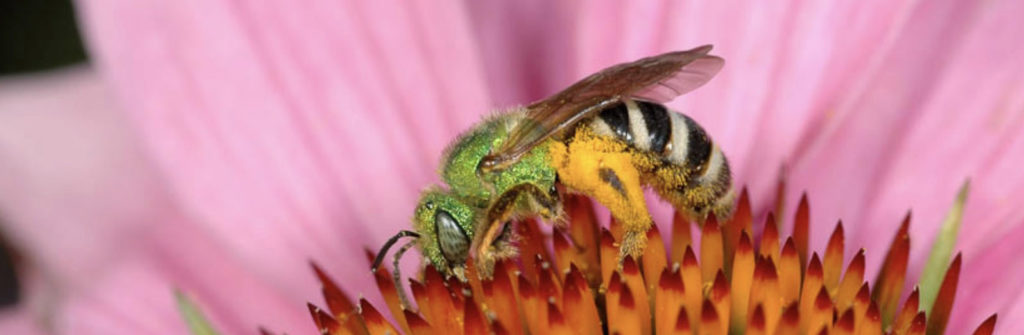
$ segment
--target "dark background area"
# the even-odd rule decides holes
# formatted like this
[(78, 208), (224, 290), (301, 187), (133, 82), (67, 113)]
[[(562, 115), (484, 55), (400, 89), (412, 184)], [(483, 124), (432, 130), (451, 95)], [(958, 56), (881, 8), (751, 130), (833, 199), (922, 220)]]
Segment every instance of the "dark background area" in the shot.
[[(72, 3), (67, 0), (0, 0), (0, 81), (6, 75), (29, 74), (86, 62), (87, 57), (78, 28)], [(17, 275), (18, 265), (21, 261), (19, 255), (0, 230), (0, 308), (9, 308), (17, 305), (21, 297), (21, 287)], [(0, 212), (0, 222), (4, 218)]]
[(87, 57), (77, 25), (72, 4), (69, 0), (0, 0), (0, 75), (17, 74), (39, 71), (85, 62)]

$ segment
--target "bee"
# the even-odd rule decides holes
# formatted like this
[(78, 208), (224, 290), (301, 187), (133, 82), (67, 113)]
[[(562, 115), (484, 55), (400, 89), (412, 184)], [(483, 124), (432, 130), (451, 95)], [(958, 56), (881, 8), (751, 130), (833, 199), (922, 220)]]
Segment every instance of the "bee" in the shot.
[(561, 191), (587, 195), (609, 209), (613, 217), (623, 225), (624, 232), (620, 247), (620, 257), (641, 255), (646, 245), (646, 233), (652, 224), (643, 193), (643, 186), (653, 188), (659, 196), (692, 219), (700, 220), (711, 214), (724, 218), (731, 215), (734, 197), (730, 170), (726, 157), (701, 126), (688, 116), (668, 109), (662, 104), (706, 84), (722, 67), (725, 60), (708, 54), (712, 47), (708, 45), (689, 50), (667, 53), (613, 66), (589, 76), (548, 98), (489, 117), (458, 137), (445, 151), (439, 173), (447, 187), (434, 186), (423, 192), (413, 217), (413, 231), (402, 231), (390, 239), (382, 248), (372, 266), (375, 271), (391, 246), (403, 237), (414, 237), (394, 254), (394, 280), (399, 281), (398, 260), (414, 244), (437, 270), (465, 281), (465, 265), (471, 254), (481, 277), (490, 277), (496, 260), (516, 255), (516, 251), (507, 222), (524, 217), (539, 217), (550, 222), (562, 221)]

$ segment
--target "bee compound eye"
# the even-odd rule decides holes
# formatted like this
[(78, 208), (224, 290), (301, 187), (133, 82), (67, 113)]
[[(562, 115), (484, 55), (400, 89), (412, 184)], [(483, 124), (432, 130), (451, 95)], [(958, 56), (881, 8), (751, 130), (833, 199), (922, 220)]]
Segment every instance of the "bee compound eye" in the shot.
[(435, 216), (435, 225), (439, 248), (447, 261), (451, 264), (463, 264), (468, 256), (470, 244), (469, 239), (465, 232), (455, 219), (446, 210), (438, 210)]

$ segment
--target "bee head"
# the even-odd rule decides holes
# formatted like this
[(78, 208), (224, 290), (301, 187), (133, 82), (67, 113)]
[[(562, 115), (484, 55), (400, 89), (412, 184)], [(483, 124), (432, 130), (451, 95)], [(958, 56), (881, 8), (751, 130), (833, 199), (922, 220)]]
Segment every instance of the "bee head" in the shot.
[(474, 232), (474, 224), (479, 210), (463, 202), (446, 190), (435, 188), (425, 192), (421, 197), (414, 216), (414, 227), (421, 237), (420, 245), (424, 255), (438, 270), (447, 274), (462, 277), (461, 271), (469, 255)]

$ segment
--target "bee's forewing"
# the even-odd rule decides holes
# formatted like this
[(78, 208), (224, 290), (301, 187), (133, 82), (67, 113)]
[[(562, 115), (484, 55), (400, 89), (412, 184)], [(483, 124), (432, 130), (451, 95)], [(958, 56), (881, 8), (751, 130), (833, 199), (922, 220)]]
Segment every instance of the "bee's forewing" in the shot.
[(484, 166), (501, 166), (514, 161), (548, 137), (572, 126), (606, 106), (616, 103), (626, 96), (657, 102), (666, 102), (701, 86), (711, 79), (723, 67), (724, 59), (706, 54), (711, 50), (710, 44), (694, 49), (663, 54), (613, 66), (587, 77), (555, 95), (527, 106), (526, 118), (513, 129), (505, 142), (483, 161)]
[(724, 64), (724, 59), (713, 56), (705, 56), (694, 60), (669, 77), (632, 94), (633, 97), (659, 103), (666, 103), (703, 85), (709, 81), (712, 77), (718, 73)]

